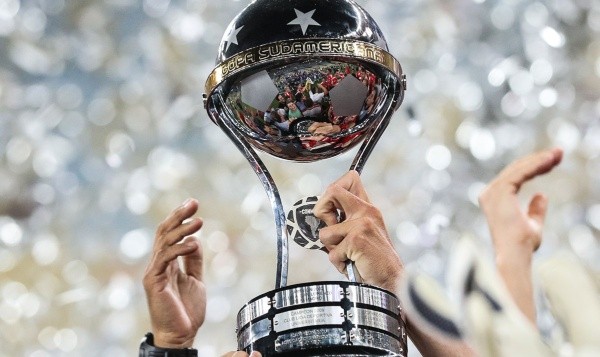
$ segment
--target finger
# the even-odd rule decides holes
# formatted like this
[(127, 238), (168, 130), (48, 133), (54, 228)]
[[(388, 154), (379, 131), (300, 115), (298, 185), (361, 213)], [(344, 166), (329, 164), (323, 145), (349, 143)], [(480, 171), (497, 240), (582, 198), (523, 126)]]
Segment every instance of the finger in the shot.
[(203, 253), (201, 245), (199, 241), (193, 237), (190, 237), (185, 240), (183, 244), (186, 245), (195, 246), (195, 249), (191, 251), (183, 257), (183, 261), (184, 267), (186, 274), (195, 278), (200, 281), (203, 281)]
[(250, 357), (262, 357), (262, 354), (261, 353), (257, 351), (253, 351), (250, 355)]
[(330, 226), (322, 228), (319, 232), (319, 238), (327, 250), (330, 251), (336, 248), (344, 239), (350, 232), (356, 229), (362, 228), (356, 226), (359, 224), (357, 220), (349, 220)]
[(369, 250), (363, 245), (370, 237), (374, 238), (373, 223), (369, 219), (362, 218), (340, 223), (330, 228), (324, 241), (336, 243), (325, 245), (328, 250), (328, 256), (330, 261), (340, 273), (347, 275), (347, 264), (349, 260), (356, 261), (360, 258), (361, 253), (365, 253)]
[(203, 221), (199, 218), (193, 218), (191, 220), (176, 227), (163, 236), (157, 244), (157, 247), (154, 249), (160, 249), (164, 246), (170, 246), (179, 242), (183, 240), (182, 239), (195, 233), (202, 227)]
[(172, 230), (176, 227), (180, 225), (185, 219), (189, 218), (194, 214), (195, 214), (198, 208), (198, 201), (194, 199), (188, 198), (183, 204), (172, 211), (167, 218), (160, 223), (157, 229), (157, 238), (164, 235)]
[(336, 184), (332, 184), (321, 197), (313, 209), (313, 212), (316, 217), (324, 221), (329, 226), (338, 223), (338, 210), (341, 210), (345, 217), (345, 219), (350, 219), (358, 214), (364, 214), (365, 210), (371, 210), (372, 206), (369, 202), (362, 199), (345, 188)]
[(351, 170), (344, 174), (341, 178), (334, 182), (334, 184), (340, 186), (345, 189), (352, 193), (361, 199), (367, 202), (370, 202), (366, 191), (363, 185), (358, 172), (354, 170)]
[(341, 273), (345, 275), (347, 274), (346, 267), (346, 263), (349, 259), (346, 253), (346, 247), (342, 246), (346, 244), (343, 244), (329, 251), (328, 257), (333, 266)]
[(326, 223), (327, 226), (335, 225), (338, 221), (338, 207), (340, 207), (339, 203), (332, 198), (335, 198), (326, 191), (324, 195), (321, 196), (313, 208), (313, 215)]
[(180, 256), (184, 256), (192, 253), (199, 248), (194, 244), (177, 244), (164, 249), (165, 250), (156, 251), (149, 266), (148, 271), (148, 275), (153, 276), (158, 276), (164, 273), (167, 269), (170, 263), (175, 260)]
[(329, 226), (336, 224), (339, 220), (338, 210), (345, 211), (337, 198), (341, 191), (346, 191), (358, 197), (366, 202), (370, 202), (359, 175), (357, 171), (351, 170), (330, 185), (321, 197), (313, 209), (313, 214), (318, 218), (324, 221)]
[(500, 173), (496, 182), (502, 182), (510, 184), (515, 192), (519, 190), (522, 184), (537, 176), (548, 172), (557, 165), (559, 164), (562, 159), (562, 149), (558, 148), (541, 151), (527, 156), (511, 164)]
[(535, 194), (530, 203), (528, 209), (528, 216), (537, 222), (541, 226), (543, 226), (544, 221), (547, 209), (547, 205), (548, 201), (546, 197), (540, 193)]
[(552, 151), (550, 150), (545, 150), (531, 154), (517, 160), (510, 164), (503, 170), (500, 173), (495, 181), (505, 182), (511, 184), (520, 184), (539, 173), (543, 172), (548, 164), (549, 163), (554, 161)]
[(555, 148), (550, 149), (554, 157), (554, 166), (558, 165), (562, 160), (564, 154), (563, 149), (559, 147), (555, 147)]

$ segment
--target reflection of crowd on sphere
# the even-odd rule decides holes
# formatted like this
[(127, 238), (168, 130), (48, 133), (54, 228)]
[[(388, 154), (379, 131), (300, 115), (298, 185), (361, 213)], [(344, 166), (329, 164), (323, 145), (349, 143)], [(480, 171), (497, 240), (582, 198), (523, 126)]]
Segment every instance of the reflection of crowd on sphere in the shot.
[[(381, 87), (378, 83), (376, 75), (360, 66), (343, 63), (335, 63), (326, 65), (318, 64), (302, 68), (294, 67), (284, 67), (270, 74), (274, 83), (280, 91), (265, 112), (253, 108), (243, 103), (243, 97), (232, 92), (229, 97), (230, 103), (236, 109), (240, 121), (253, 131), (264, 136), (278, 138), (283, 137), (298, 138), (303, 148), (310, 149), (325, 144), (348, 145), (350, 140), (339, 143), (331, 136), (352, 128), (372, 111)], [(352, 116), (336, 116), (328, 93), (345, 78), (350, 74), (361, 81), (368, 89), (368, 94), (360, 113)]]

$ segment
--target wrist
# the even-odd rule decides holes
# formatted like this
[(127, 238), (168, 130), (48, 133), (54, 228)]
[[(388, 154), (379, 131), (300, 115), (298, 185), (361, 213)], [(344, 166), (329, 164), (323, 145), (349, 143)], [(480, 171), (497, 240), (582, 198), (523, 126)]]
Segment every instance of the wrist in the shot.
[(533, 259), (533, 252), (523, 249), (512, 249), (510, 250), (504, 250), (496, 253), (495, 259), (496, 267), (500, 272), (517, 271), (525, 272), (531, 270), (532, 263)]
[(142, 341), (140, 345), (139, 352), (139, 357), (197, 357), (198, 355), (197, 350), (189, 347), (167, 347), (156, 345), (153, 333), (147, 333)]
[(492, 236), (493, 245), (497, 253), (505, 250), (511, 253), (515, 251), (532, 254), (538, 249), (542, 239), (540, 233), (530, 232), (524, 232), (523, 229), (518, 229), (508, 230), (504, 227), (499, 226), (491, 229), (490, 231)]
[(382, 271), (385, 271), (385, 280), (382, 281), (381, 284), (376, 284), (376, 285), (397, 295), (402, 285), (402, 281), (404, 276), (404, 269), (403, 265), (400, 261), (399, 263), (393, 265)]
[(167, 333), (157, 332), (153, 334), (153, 338), (154, 346), (162, 348), (178, 349), (191, 348), (193, 345), (194, 340), (194, 336), (187, 336), (175, 337)]

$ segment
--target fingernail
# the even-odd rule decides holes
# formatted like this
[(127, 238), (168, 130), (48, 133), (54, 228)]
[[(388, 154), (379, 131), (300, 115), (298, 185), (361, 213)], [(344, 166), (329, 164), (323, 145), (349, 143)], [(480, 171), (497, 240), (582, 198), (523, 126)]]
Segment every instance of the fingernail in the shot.
[(193, 199), (189, 198), (185, 200), (182, 205), (183, 207), (187, 207), (191, 204), (192, 200)]

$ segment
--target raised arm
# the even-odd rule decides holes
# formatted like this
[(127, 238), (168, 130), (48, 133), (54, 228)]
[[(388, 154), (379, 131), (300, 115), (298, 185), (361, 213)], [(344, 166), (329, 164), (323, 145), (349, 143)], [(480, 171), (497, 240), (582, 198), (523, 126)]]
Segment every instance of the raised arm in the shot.
[(537, 250), (541, 243), (542, 237), (542, 231), (548, 203), (546, 196), (541, 193), (536, 193), (531, 199), (526, 209), (521, 208), (518, 197), (521, 186), (537, 176), (547, 173), (562, 161), (562, 149), (556, 148), (534, 153), (518, 160), (507, 166), (485, 189), (479, 197), (480, 206), (486, 216), (495, 249), (495, 255), (498, 272), (504, 281), (510, 294), (519, 308), (531, 322), (535, 324), (535, 307), (533, 295), (533, 287), (531, 274), (533, 253)]
[[(397, 293), (400, 286), (404, 271), (403, 263), (395, 250), (386, 228), (381, 212), (378, 208), (371, 204), (357, 171), (350, 171), (328, 187), (315, 206), (313, 211), (316, 216), (326, 222), (327, 227), (320, 229), (319, 237), (329, 252), (329, 258), (333, 265), (342, 273), (346, 274), (346, 260), (352, 260), (364, 282)], [(408, 335), (423, 356), (470, 356), (474, 353), (466, 343), (453, 342), (426, 333), (408, 319), (407, 326)], [(338, 222), (339, 212), (343, 218)]]
[[(183, 356), (188, 357), (197, 356), (197, 350), (191, 348), (198, 330), (203, 324), (206, 312), (206, 293), (203, 278), (203, 252), (200, 244), (195, 238), (190, 236), (201, 228), (203, 223), (200, 218), (192, 218), (198, 209), (198, 201), (189, 198), (179, 207), (172, 211), (169, 215), (157, 228), (151, 261), (146, 269), (143, 282), (148, 304), (153, 333), (148, 335), (140, 347), (140, 356), (148, 357), (171, 356), (176, 357)], [(223, 357), (248, 357), (248, 353), (241, 351), (232, 351), (223, 355)], [(250, 357), (260, 357), (260, 352), (251, 352)], [(178, 263), (178, 258), (182, 259), (182, 266)]]
[[(203, 278), (203, 257), (201, 245), (195, 238), (189, 236), (199, 230), (202, 225), (202, 220), (198, 218), (191, 218), (196, 212), (198, 208), (198, 201), (190, 199), (173, 211), (159, 226), (156, 232), (152, 258), (146, 269), (143, 281), (149, 309), (155, 346), (164, 348), (179, 349), (191, 347), (197, 332), (204, 321), (206, 309), (206, 293)], [(183, 257), (183, 268), (179, 264), (177, 257)]]

